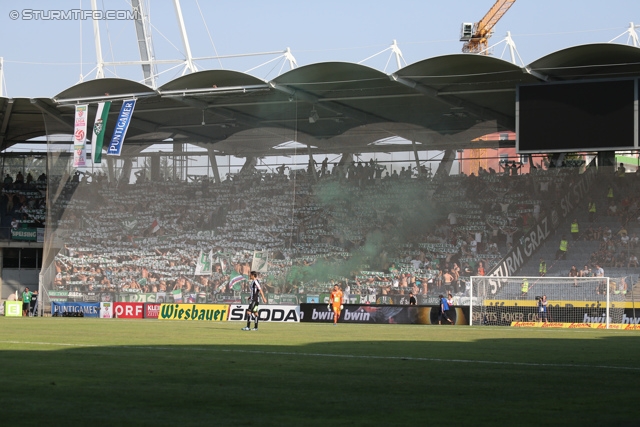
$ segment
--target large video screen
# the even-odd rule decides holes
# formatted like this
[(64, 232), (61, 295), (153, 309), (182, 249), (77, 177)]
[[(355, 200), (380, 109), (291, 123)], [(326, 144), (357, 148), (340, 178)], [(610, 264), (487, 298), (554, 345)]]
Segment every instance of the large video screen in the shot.
[(634, 80), (617, 80), (592, 82), (524, 85), (518, 87), (516, 108), (517, 118), (517, 150), (521, 153), (570, 152), (577, 151), (608, 151), (638, 148), (636, 122), (634, 109), (636, 88)]

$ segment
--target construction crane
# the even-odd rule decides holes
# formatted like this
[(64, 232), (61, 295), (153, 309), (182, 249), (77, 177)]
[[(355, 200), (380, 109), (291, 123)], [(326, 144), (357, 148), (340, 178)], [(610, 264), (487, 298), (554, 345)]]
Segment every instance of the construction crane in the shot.
[(479, 53), (488, 55), (488, 39), (491, 37), (493, 28), (496, 24), (513, 4), (517, 0), (497, 0), (496, 2), (487, 13), (479, 22), (473, 23), (463, 23), (462, 25), (460, 41), (465, 41), (462, 51), (466, 53)]

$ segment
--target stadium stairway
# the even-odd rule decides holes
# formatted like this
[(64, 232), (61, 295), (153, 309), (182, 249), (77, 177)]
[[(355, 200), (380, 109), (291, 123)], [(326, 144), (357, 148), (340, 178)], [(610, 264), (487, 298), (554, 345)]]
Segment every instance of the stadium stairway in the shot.
[[(621, 225), (620, 220), (616, 217), (606, 215), (609, 203), (606, 196), (611, 180), (599, 178), (589, 192), (590, 197), (586, 197), (575, 208), (560, 224), (555, 232), (513, 276), (539, 276), (539, 265), (541, 257), (547, 264), (547, 277), (557, 276), (562, 277), (567, 277), (571, 268), (574, 264), (579, 271), (589, 264), (591, 254), (598, 251), (602, 240), (594, 241), (585, 240), (585, 233), (589, 227), (600, 228), (610, 228), (614, 237), (620, 229)], [(618, 281), (625, 280), (628, 288), (626, 295), (619, 292), (619, 282), (616, 290), (611, 296), (612, 300), (640, 301), (640, 268), (628, 268), (626, 261), (623, 267), (602, 266), (606, 277), (610, 277), (612, 281)], [(533, 278), (530, 282), (530, 290), (526, 299), (533, 299), (533, 295), (546, 295), (551, 300), (564, 298), (563, 290), (554, 285), (539, 283)], [(513, 279), (504, 284), (499, 292), (500, 298), (509, 299), (521, 299), (521, 280)], [(569, 244), (569, 249), (565, 260), (559, 260), (555, 259), (562, 235), (567, 237)], [(597, 214), (594, 222), (590, 224), (588, 216), (588, 204), (590, 198), (596, 202)], [(573, 241), (570, 230), (573, 219), (577, 219), (580, 226), (580, 237), (577, 241)], [(640, 222), (632, 221), (626, 226), (629, 236), (636, 232), (640, 237)], [(626, 258), (633, 252), (640, 258), (640, 247), (628, 251)], [(614, 185), (614, 194), (618, 195), (623, 193)], [(598, 300), (605, 297), (594, 295), (594, 299)]]
[[(529, 261), (525, 263), (515, 275), (522, 276), (539, 276), (540, 257), (547, 262), (547, 276), (568, 276), (571, 267), (575, 265), (578, 271), (588, 264), (591, 253), (598, 251), (601, 241), (589, 241), (584, 239), (585, 232), (590, 226), (597, 227), (610, 227), (614, 235), (620, 228), (619, 218), (606, 216), (606, 210), (607, 202), (606, 193), (608, 186), (606, 181), (594, 185), (590, 192), (599, 209), (594, 222), (590, 223), (588, 219), (588, 197), (583, 199), (570, 214), (566, 216), (555, 232), (538, 250)], [(563, 234), (568, 240), (569, 244), (566, 259), (556, 260), (555, 257)], [(580, 237), (576, 242), (571, 239), (570, 225), (573, 219), (577, 219), (580, 226)], [(625, 276), (628, 269), (617, 268), (616, 275)], [(605, 268), (605, 274), (610, 275), (614, 273), (613, 268)], [(639, 269), (633, 269), (633, 274), (637, 274)], [(629, 233), (637, 231), (628, 229)]]

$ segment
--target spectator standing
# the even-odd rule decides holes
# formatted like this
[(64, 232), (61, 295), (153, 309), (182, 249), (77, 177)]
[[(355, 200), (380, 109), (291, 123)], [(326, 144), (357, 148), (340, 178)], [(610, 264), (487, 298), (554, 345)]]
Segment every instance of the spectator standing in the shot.
[(546, 261), (542, 258), (540, 258), (539, 269), (539, 276), (543, 277), (544, 276), (545, 276), (547, 272), (547, 268)]
[(481, 260), (478, 264), (477, 275), (480, 276), (485, 276), (486, 273), (484, 268), (484, 264)]
[(459, 284), (460, 272), (461, 270), (457, 263), (454, 263), (452, 269), (451, 268), (451, 273), (453, 277), (453, 283), (454, 291), (455, 293), (459, 292)]
[(526, 298), (528, 294), (529, 287), (529, 283), (527, 278), (522, 279), (521, 292), (520, 298)]
[(568, 250), (568, 242), (565, 235), (563, 235), (560, 242), (559, 247), (559, 248), (556, 253), (556, 260), (562, 259), (566, 259), (566, 255)]
[(574, 219), (570, 227), (571, 234), (573, 241), (574, 241), (578, 240), (579, 236), (579, 224), (577, 219)]
[(23, 304), (22, 308), (23, 313), (23, 317), (27, 317), (30, 306), (33, 294), (34, 293), (30, 292), (28, 287), (25, 287), (25, 289), (22, 294), (22, 298)]
[(417, 305), (417, 301), (413, 293), (411, 291), (409, 294), (409, 305)]
[(445, 290), (445, 291), (450, 292), (452, 291), (452, 287), (453, 277), (450, 273), (448, 269), (446, 269), (443, 275)]
[(609, 185), (607, 193), (607, 198), (610, 202), (614, 200), (614, 194), (613, 187)]
[(590, 223), (593, 223), (595, 219), (596, 209), (596, 205), (594, 201), (592, 200), (590, 200), (588, 204), (588, 208), (589, 220)]

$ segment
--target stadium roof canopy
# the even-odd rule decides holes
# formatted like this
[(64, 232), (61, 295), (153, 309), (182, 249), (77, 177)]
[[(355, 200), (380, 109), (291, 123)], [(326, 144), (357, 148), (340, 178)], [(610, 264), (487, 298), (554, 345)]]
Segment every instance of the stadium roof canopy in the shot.
[(72, 134), (75, 104), (90, 104), (88, 123), (92, 125), (98, 102), (110, 99), (113, 103), (107, 126), (107, 136), (111, 135), (123, 99), (137, 98), (137, 102), (125, 143), (125, 152), (133, 154), (159, 141), (187, 142), (225, 154), (256, 156), (286, 153), (276, 147), (284, 142), (296, 141), (309, 146), (317, 153), (392, 151), (390, 146), (372, 145), (377, 141), (398, 136), (422, 145), (422, 149), (466, 148), (472, 139), (493, 132), (515, 130), (515, 98), (517, 85), (591, 79), (627, 78), (640, 76), (640, 49), (631, 46), (614, 44), (591, 44), (569, 48), (549, 54), (524, 67), (493, 57), (468, 54), (454, 54), (422, 60), (389, 75), (363, 65), (334, 62), (313, 64), (292, 70), (270, 81), (264, 81), (247, 74), (228, 70), (207, 70), (179, 77), (156, 89), (126, 79), (106, 78), (87, 81), (71, 87), (52, 98), (0, 98), (0, 148), (4, 149), (47, 134)]

